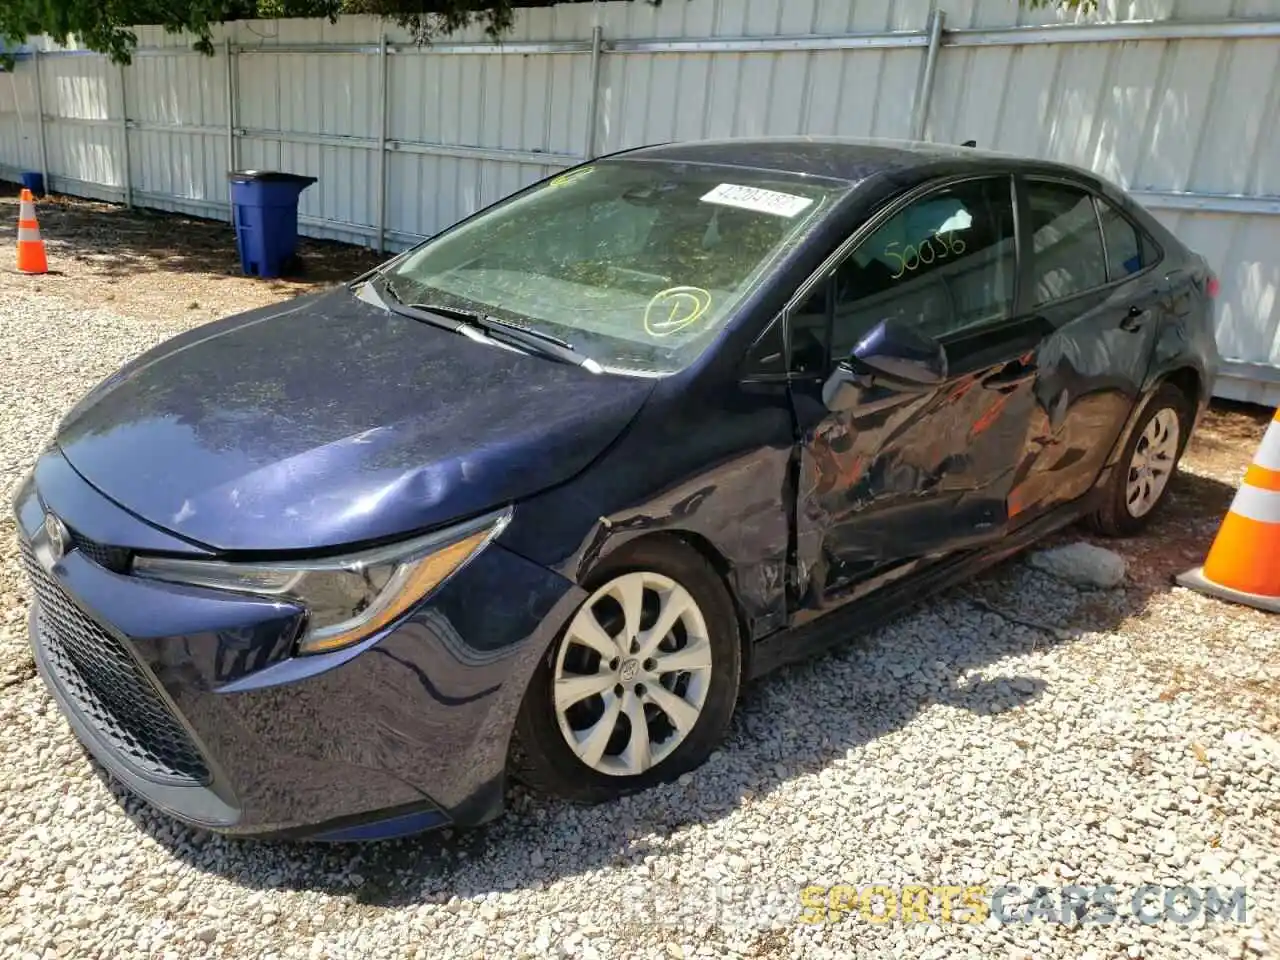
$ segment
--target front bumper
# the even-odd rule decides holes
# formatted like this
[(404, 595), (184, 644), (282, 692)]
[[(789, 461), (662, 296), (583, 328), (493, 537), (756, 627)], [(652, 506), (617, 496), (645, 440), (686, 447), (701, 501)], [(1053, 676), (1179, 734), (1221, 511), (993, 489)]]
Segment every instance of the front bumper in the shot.
[[(292, 604), (134, 578), (94, 562), (96, 534), (109, 531), (114, 545), (136, 546), (157, 533), (106, 499), (78, 477), (56, 451), (49, 451), (17, 494), (14, 507), (32, 587), (31, 641), (38, 671), (86, 749), (131, 791), (172, 816), (204, 828), (245, 835), (347, 840), (399, 835), (449, 823), (474, 826), (501, 810), (507, 747), (516, 712), (536, 662), (582, 595), (572, 583), (493, 543), (397, 625), (345, 650), (302, 658), (290, 654), (303, 611)], [(48, 568), (37, 555), (46, 513), (53, 512), (73, 531), (75, 547)]]

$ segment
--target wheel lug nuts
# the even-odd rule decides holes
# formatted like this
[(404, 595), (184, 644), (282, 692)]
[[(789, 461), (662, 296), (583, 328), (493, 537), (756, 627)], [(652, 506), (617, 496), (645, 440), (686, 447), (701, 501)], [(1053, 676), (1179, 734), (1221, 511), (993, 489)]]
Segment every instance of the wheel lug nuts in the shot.
[(619, 662), (619, 658), (613, 658), (609, 663), (609, 669), (614, 670), (618, 669)]
[(637, 683), (634, 688), (636, 695), (640, 696), (644, 695), (645, 691), (645, 686), (641, 683)]
[(653, 671), (657, 665), (654, 659), (650, 658), (650, 659), (645, 660), (643, 666), (646, 671)]
[(624, 692), (624, 687), (620, 684), (616, 684), (614, 690), (615, 696), (621, 696)]

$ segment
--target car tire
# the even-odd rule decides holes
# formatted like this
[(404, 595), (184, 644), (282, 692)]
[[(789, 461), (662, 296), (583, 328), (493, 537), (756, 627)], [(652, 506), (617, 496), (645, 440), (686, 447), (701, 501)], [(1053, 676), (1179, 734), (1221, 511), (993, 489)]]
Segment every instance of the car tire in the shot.
[(1162, 507), (1188, 440), (1192, 421), (1191, 403), (1183, 392), (1171, 384), (1165, 384), (1158, 389), (1145, 406), (1123, 450), (1105, 490), (1103, 506), (1091, 517), (1094, 528), (1105, 536), (1122, 537), (1135, 535), (1143, 530)]
[[(742, 652), (735, 608), (718, 574), (702, 555), (675, 538), (653, 537), (628, 545), (602, 563), (583, 586), (591, 592), (543, 657), (532, 678), (517, 717), (511, 758), (513, 775), (535, 791), (582, 803), (600, 803), (671, 780), (701, 765), (723, 739), (731, 721), (741, 681)], [(655, 635), (659, 617), (670, 619), (678, 606), (684, 611), (662, 638)], [(644, 743), (634, 735), (633, 717), (644, 717)], [(635, 611), (629, 635), (624, 598)], [(664, 666), (691, 668), (663, 672)], [(645, 646), (657, 643), (647, 658)]]

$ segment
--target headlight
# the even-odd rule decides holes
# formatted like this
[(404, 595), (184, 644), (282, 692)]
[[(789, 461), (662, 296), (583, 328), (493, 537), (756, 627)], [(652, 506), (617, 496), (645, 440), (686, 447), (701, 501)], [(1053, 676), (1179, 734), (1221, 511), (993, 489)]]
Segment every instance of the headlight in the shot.
[(260, 564), (137, 556), (131, 569), (138, 576), (248, 594), (288, 598), (305, 606), (309, 615), (299, 643), (299, 653), (326, 652), (354, 643), (389, 623), (433, 590), (498, 535), (510, 517), (509, 509), (449, 529), (401, 543), (333, 558)]

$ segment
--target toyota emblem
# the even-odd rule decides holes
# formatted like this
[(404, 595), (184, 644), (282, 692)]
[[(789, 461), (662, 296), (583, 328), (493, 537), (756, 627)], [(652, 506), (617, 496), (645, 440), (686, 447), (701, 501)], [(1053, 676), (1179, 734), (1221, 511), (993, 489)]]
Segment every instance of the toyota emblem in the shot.
[(57, 563), (65, 556), (70, 540), (70, 534), (64, 523), (52, 513), (46, 513), (43, 526), (52, 562)]

